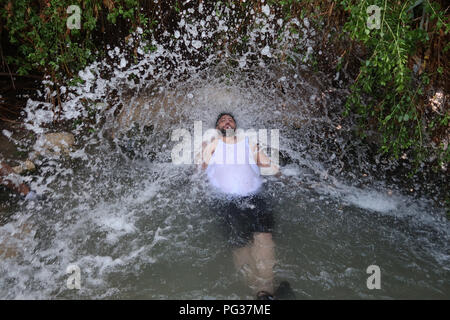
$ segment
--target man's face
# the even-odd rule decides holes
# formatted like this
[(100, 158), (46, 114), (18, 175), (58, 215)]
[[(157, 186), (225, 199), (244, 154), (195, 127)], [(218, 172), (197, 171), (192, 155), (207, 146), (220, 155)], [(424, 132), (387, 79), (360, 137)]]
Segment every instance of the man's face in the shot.
[(234, 132), (236, 128), (236, 124), (232, 117), (228, 115), (223, 115), (218, 121), (216, 129), (217, 129), (222, 132), (222, 133), (225, 137), (227, 130), (231, 130), (228, 132)]

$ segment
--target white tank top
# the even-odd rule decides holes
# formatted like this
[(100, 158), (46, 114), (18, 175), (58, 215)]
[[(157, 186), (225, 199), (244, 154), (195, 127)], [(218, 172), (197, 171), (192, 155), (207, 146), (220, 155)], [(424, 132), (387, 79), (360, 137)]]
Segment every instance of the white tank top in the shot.
[(206, 171), (211, 185), (223, 193), (231, 195), (245, 196), (257, 193), (262, 184), (259, 167), (257, 165), (248, 144), (248, 136), (244, 139), (237, 143), (233, 144), (229, 144), (225, 143), (220, 139), (212, 156)]

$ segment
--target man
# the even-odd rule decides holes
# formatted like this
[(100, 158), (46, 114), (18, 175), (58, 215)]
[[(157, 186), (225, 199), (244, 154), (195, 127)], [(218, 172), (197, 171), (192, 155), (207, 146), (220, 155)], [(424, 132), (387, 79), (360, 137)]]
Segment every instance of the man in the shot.
[[(272, 233), (274, 221), (272, 213), (267, 207), (266, 202), (262, 195), (263, 183), (259, 168), (271, 168), (273, 173), (279, 173), (279, 167), (271, 161), (259, 147), (249, 141), (248, 137), (236, 135), (236, 121), (231, 113), (221, 113), (218, 117), (216, 123), (217, 136), (208, 143), (203, 143), (202, 162), (202, 168), (206, 171), (214, 196), (214, 208), (225, 227), (230, 242), (233, 247), (233, 258), (236, 269), (243, 273), (250, 287), (255, 291), (257, 299), (274, 299), (274, 276), (273, 269), (275, 262), (275, 247), (272, 237)], [(282, 282), (283, 287), (289, 286), (286, 282)]]

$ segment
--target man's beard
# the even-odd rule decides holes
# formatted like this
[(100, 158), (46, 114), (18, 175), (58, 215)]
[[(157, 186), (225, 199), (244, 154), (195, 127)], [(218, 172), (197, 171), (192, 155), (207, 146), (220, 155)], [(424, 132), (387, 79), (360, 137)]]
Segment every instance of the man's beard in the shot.
[(233, 137), (235, 134), (235, 129), (226, 129), (222, 128), (221, 130), (220, 128), (220, 132), (221, 132), (223, 136), (229, 137)]

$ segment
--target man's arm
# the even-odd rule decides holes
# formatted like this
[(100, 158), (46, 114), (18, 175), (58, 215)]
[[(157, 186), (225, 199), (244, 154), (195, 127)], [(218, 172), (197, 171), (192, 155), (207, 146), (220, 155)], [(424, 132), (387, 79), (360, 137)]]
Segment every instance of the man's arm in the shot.
[(270, 173), (271, 171), (273, 175), (279, 176), (280, 175), (279, 166), (278, 164), (273, 163), (269, 157), (264, 153), (262, 149), (260, 149), (259, 144), (257, 144), (251, 147), (257, 164), (260, 168), (270, 168)]
[(202, 150), (197, 154), (196, 159), (196, 163), (201, 163), (201, 167), (202, 169), (206, 169), (218, 143), (218, 140), (213, 138), (210, 142), (204, 141), (202, 144)]

